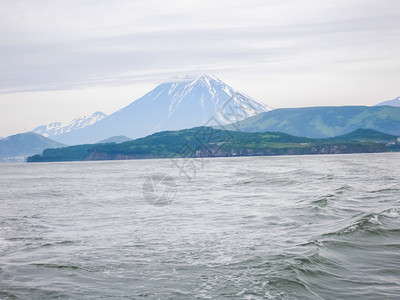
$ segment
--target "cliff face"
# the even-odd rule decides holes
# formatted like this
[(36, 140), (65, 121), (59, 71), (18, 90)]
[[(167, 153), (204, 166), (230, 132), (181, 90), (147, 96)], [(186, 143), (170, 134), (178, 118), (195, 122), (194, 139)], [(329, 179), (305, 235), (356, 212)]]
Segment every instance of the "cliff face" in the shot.
[(98, 151), (93, 151), (93, 152), (87, 155), (84, 159), (85, 161), (104, 160), (119, 160), (140, 159), (160, 158), (164, 158), (161, 156), (147, 155), (127, 154), (116, 153), (114, 154)]
[(219, 149), (214, 151), (206, 150), (202, 150), (195, 156), (200, 157), (219, 157), (242, 156), (262, 156), (285, 155), (294, 155), (317, 154), (336, 154), (359, 153), (367, 153), (386, 152), (390, 150), (383, 144), (370, 145), (366, 145), (340, 144), (327, 144), (329, 145), (296, 147), (278, 148), (251, 149), (235, 150), (236, 149), (227, 150)]

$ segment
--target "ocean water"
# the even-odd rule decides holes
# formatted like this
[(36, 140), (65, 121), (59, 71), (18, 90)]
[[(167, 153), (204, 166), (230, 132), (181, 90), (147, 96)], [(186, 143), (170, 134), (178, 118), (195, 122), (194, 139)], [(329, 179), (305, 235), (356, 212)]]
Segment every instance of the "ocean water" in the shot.
[(223, 158), (185, 161), (155, 160), (23, 164), (0, 165), (0, 299), (400, 299), (400, 153), (380, 154)]

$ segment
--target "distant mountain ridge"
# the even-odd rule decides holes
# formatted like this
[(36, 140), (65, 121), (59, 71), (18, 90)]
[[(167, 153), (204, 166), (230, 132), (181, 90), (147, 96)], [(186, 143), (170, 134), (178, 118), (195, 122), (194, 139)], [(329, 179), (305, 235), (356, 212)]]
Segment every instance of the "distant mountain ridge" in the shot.
[(233, 130), (237, 129), (248, 132), (263, 132), (270, 131), (281, 132), (297, 136), (303, 136), (311, 138), (326, 138), (346, 134), (360, 128), (370, 129), (389, 134), (400, 136), (400, 107), (382, 106), (375, 106), (371, 107), (365, 106), (341, 106), (337, 107), (316, 107), (288, 108), (276, 109), (258, 115), (226, 127)]
[(382, 106), (387, 105), (389, 106), (400, 107), (400, 96), (391, 100), (384, 101), (377, 104), (374, 106)]
[(67, 144), (95, 143), (113, 136), (124, 135), (134, 138), (143, 137), (156, 132), (167, 130), (176, 130), (205, 125), (214, 125), (231, 123), (272, 109), (268, 106), (255, 100), (244, 94), (236, 91), (213, 75), (204, 75), (195, 77), (187, 77), (171, 82), (161, 84), (145, 95), (127, 106), (90, 126), (55, 136), (55, 140)]
[(84, 128), (93, 124), (107, 117), (107, 115), (101, 112), (96, 112), (88, 117), (85, 116), (80, 118), (76, 118), (70, 122), (66, 123), (56, 122), (51, 123), (47, 125), (42, 125), (37, 127), (32, 130), (32, 132), (42, 135), (46, 137), (50, 137), (70, 132), (76, 130)]
[(22, 162), (27, 157), (32, 155), (41, 153), (44, 149), (49, 148), (56, 148), (63, 147), (66, 145), (53, 141), (41, 135), (31, 132), (13, 135), (0, 140), (0, 162)]

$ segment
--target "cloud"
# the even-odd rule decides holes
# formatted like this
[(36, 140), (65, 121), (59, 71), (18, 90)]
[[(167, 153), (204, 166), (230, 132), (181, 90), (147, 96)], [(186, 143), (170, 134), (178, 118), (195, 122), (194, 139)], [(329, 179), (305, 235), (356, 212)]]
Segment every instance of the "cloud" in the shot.
[[(399, 1), (374, 1), (370, 0), (330, 1), (307, 0), (301, 1), (254, 1), (243, 1), (126, 1), (3, 1), (0, 5), (0, 33), (2, 37), (0, 43), (0, 93), (25, 91), (69, 89), (108, 84), (126, 84), (130, 82), (170, 77), (179, 73), (227, 71), (236, 72), (250, 68), (255, 72), (266, 74), (273, 72), (309, 72), (322, 69), (331, 63), (352, 64), (362, 60), (365, 67), (370, 62), (390, 59), (393, 65), (399, 65), (397, 50), (400, 44), (394, 37), (400, 33)], [(376, 63), (370, 66), (376, 69)]]

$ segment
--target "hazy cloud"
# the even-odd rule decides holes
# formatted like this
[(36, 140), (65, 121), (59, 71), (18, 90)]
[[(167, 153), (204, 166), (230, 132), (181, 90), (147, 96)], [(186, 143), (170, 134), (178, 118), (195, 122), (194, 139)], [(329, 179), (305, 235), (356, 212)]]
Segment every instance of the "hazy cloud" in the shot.
[[(256, 71), (265, 73), (280, 71), (273, 65), (280, 61), (284, 72), (290, 71), (284, 64), (296, 59), (298, 64), (304, 62), (304, 71), (329, 63), (351, 63), (362, 60), (366, 64), (371, 60), (389, 59), (398, 66), (399, 34), (400, 29), (399, 11), (400, 5), (398, 1), (309, 1), (199, 1), (1, 1), (1, 20), (0, 63), (2, 71), (0, 75), (0, 92), (58, 89), (68, 89), (91, 85), (110, 83), (117, 84), (131, 81), (170, 77), (180, 72), (213, 72), (217, 70), (240, 70), (249, 66), (260, 66)], [(266, 67), (271, 62), (271, 68)]]

